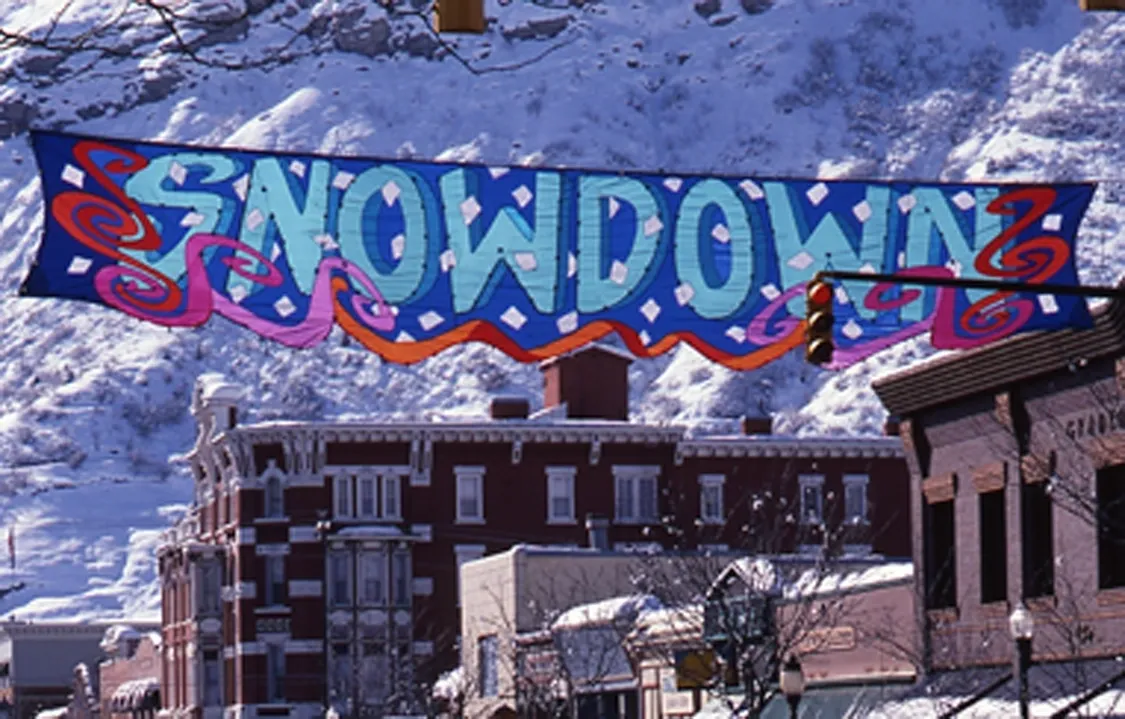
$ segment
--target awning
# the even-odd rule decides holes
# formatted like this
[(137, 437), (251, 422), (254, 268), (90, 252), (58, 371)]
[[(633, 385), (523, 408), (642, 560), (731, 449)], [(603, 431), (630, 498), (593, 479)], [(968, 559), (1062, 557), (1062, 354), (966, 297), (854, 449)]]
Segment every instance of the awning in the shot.
[(144, 678), (125, 682), (118, 686), (111, 697), (109, 704), (111, 711), (117, 713), (127, 713), (160, 709), (159, 679), (151, 678)]

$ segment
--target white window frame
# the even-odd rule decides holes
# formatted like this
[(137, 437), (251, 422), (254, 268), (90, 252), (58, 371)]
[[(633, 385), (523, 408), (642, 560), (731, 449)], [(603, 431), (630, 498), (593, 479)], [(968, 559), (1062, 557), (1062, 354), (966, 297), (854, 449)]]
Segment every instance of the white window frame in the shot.
[(284, 497), (285, 483), (281, 471), (273, 470), (268, 472), (262, 477), (263, 497), (263, 517), (273, 519), (278, 519), (285, 517)]
[[(328, 581), (326, 589), (329, 606), (334, 607), (344, 607), (352, 605), (354, 601), (352, 586), (353, 574), (352, 561), (352, 554), (349, 550), (330, 549), (328, 557), (327, 577)], [(344, 557), (344, 572), (345, 594), (344, 601), (340, 601), (336, 591), (338, 577), (334, 569), (336, 557)]]
[[(400, 546), (390, 554), (389, 561), (388, 604), (395, 607), (406, 608), (411, 605), (413, 594), (412, 567), (412, 557), (409, 549)], [(400, 558), (403, 566), (398, 566)]]
[(267, 702), (272, 704), (285, 703), (286, 692), (285, 687), (286, 673), (285, 648), (283, 644), (268, 644), (266, 648)]
[[(824, 524), (824, 490), (825, 476), (820, 474), (804, 474), (799, 477), (800, 494), (799, 499), (799, 509), (800, 513), (799, 524), (807, 526), (819, 526)], [(810, 517), (809, 509), (806, 504), (806, 488), (817, 488), (817, 504), (815, 517)]]
[[(548, 466), (546, 470), (547, 494), (547, 523), (551, 525), (571, 525), (576, 524), (575, 511), (576, 500), (575, 493), (575, 478), (578, 468), (571, 466)], [(561, 515), (555, 513), (555, 503), (557, 499), (565, 500), (569, 506), (567, 512)], [(562, 492), (557, 491), (561, 486)]]
[(342, 519), (349, 519), (353, 517), (355, 508), (352, 477), (348, 475), (336, 475), (333, 479), (333, 489), (332, 504), (334, 517)]
[[(356, 477), (354, 516), (363, 519), (375, 519), (379, 517), (380, 513), (379, 478), (374, 475), (364, 474)], [(364, 490), (370, 488), (370, 512), (365, 505)]]
[(222, 566), (218, 560), (210, 560), (199, 563), (199, 584), (200, 590), (199, 613), (204, 614), (220, 614), (222, 609)]
[[(699, 476), (700, 492), (700, 519), (704, 525), (721, 525), (725, 523), (725, 506), (724, 487), (726, 480), (726, 476), (722, 474), (703, 474)], [(716, 492), (717, 502), (714, 512), (708, 512), (708, 491)]]
[[(264, 558), (265, 580), (263, 588), (263, 597), (267, 606), (283, 606), (287, 600), (287, 588), (284, 555), (269, 555)], [(282, 593), (281, 597), (274, 596), (274, 590), (279, 586)]]
[[(484, 503), (484, 483), (485, 467), (481, 466), (454, 466), (455, 482), (456, 515), (455, 524), (484, 524), (485, 520)], [(471, 515), (463, 513), (463, 487), (475, 485), (476, 505), (476, 513)]]
[[(868, 496), (869, 476), (865, 474), (845, 474), (843, 478), (844, 492), (844, 520), (846, 524), (857, 526), (864, 526), (869, 524), (870, 520), (868, 513)], [(857, 516), (848, 513), (848, 497), (849, 491), (860, 491), (861, 509), (861, 514)]]
[(461, 571), (464, 564), (484, 557), (486, 552), (486, 545), (463, 545), (459, 544), (454, 546), (454, 551), (456, 559), (456, 571), (457, 605), (461, 605), (462, 588), (461, 583)]
[[(219, 649), (200, 651), (201, 661), (200, 706), (205, 708), (224, 706), (223, 699), (223, 657)], [(213, 668), (215, 675), (213, 684), (208, 671), (209, 666)], [(214, 702), (208, 702), (211, 698)], [(212, 691), (208, 691), (209, 686)], [(208, 659), (209, 654), (212, 658)]]
[[(385, 547), (377, 549), (361, 549), (359, 557), (359, 603), (363, 606), (386, 606), (388, 602), (388, 555)], [(367, 585), (372, 567), (368, 562), (375, 562), (374, 568), (378, 575), (380, 591), (378, 596), (373, 597), (368, 594)]]
[[(652, 525), (659, 522), (660, 510), (659, 491), (660, 465), (614, 465), (612, 469), (614, 477), (614, 502), (615, 524)], [(652, 516), (643, 516), (641, 491), (642, 483), (651, 481), (653, 486), (653, 508)], [(629, 486), (628, 502), (622, 503), (623, 487)], [(624, 507), (626, 503), (631, 506)]]
[(402, 519), (402, 486), (401, 477), (396, 474), (382, 475), (379, 483), (381, 492), (380, 500), (381, 508), (381, 515), (383, 519), (398, 520)]

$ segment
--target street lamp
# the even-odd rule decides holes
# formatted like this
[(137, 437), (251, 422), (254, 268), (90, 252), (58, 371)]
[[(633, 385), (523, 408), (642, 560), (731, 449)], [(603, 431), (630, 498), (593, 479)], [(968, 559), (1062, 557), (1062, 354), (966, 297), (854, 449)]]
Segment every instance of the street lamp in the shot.
[(790, 719), (796, 719), (798, 715), (798, 709), (805, 686), (805, 679), (801, 665), (796, 656), (791, 654), (785, 662), (781, 669), (779, 679), (780, 689), (787, 699), (790, 710)]
[(1021, 600), (1017, 605), (1009, 617), (1009, 626), (1011, 635), (1016, 644), (1017, 652), (1017, 670), (1019, 693), (1020, 717), (1024, 719), (1029, 719), (1029, 697), (1028, 674), (1031, 663), (1032, 645), (1032, 639), (1034, 631), (1034, 617)]

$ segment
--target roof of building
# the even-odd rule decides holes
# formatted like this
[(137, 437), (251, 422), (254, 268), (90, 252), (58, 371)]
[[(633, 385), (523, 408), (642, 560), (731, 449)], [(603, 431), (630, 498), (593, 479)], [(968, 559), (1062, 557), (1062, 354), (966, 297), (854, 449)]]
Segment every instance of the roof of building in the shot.
[(636, 358), (633, 354), (626, 350), (603, 343), (596, 342), (591, 343), (540, 362), (539, 368), (546, 368), (558, 362), (563, 359), (586, 353), (592, 351), (600, 352), (632, 363)]
[(654, 596), (645, 594), (636, 594), (615, 597), (585, 604), (578, 605), (564, 611), (554, 622), (552, 626), (554, 630), (569, 630), (634, 621), (642, 612), (655, 610), (664, 607), (659, 599)]
[(873, 389), (890, 413), (902, 416), (982, 393), (993, 392), (1020, 382), (1062, 371), (1082, 360), (1125, 355), (1125, 300), (1115, 299), (1092, 308), (1093, 326), (1088, 329), (1069, 329), (1024, 333), (971, 350), (948, 353), (874, 381)]

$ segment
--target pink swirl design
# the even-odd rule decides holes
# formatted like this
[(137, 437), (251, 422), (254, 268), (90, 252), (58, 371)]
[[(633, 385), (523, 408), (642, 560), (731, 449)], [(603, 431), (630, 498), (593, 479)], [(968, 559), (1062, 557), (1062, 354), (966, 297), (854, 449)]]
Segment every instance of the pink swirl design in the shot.
[[(787, 314), (780, 318), (776, 317), (789, 301), (804, 293), (807, 283), (802, 283), (789, 288), (773, 300), (748, 323), (746, 330), (746, 340), (756, 345), (763, 346), (782, 341), (792, 336), (801, 324), (799, 320)], [(771, 330), (771, 323), (776, 328)]]
[[(211, 287), (202, 255), (208, 247), (226, 247), (244, 255), (223, 258), (222, 262), (236, 275), (266, 287), (278, 287), (284, 279), (277, 267), (260, 253), (234, 239), (218, 235), (198, 234), (188, 240), (185, 250), (187, 285), (185, 306), (175, 313), (158, 313), (142, 310), (119, 294), (127, 289), (131, 297), (160, 292), (161, 288), (146, 286), (144, 273), (129, 265), (112, 265), (101, 269), (95, 278), (96, 290), (107, 304), (134, 317), (166, 326), (198, 326), (206, 322), (212, 314), (216, 313), (267, 338), (292, 348), (309, 348), (325, 340), (334, 325), (334, 308), (339, 301), (364, 327), (376, 331), (390, 331), (395, 325), (394, 315), (373, 282), (361, 269), (341, 258), (324, 258), (318, 265), (307, 313), (301, 321), (292, 325), (283, 325), (259, 316), (251, 309), (233, 301)], [(334, 296), (331, 285), (333, 278), (342, 273), (367, 294), (353, 291), (346, 302)], [(252, 272), (249, 268), (254, 262), (264, 271)]]

